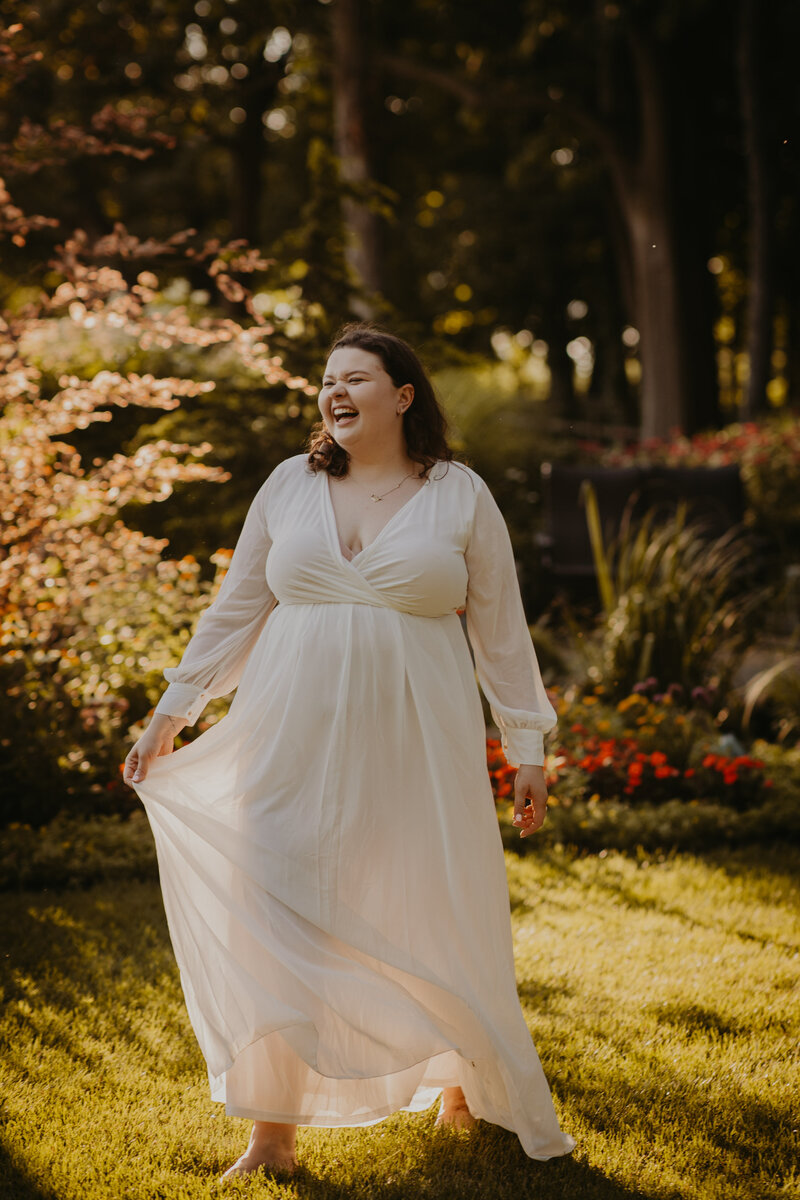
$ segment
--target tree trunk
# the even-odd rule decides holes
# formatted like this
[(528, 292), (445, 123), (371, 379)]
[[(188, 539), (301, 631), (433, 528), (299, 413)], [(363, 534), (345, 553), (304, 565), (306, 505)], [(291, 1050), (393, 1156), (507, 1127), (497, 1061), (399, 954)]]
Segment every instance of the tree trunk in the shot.
[(262, 164), (265, 146), (261, 106), (253, 101), (246, 108), (246, 119), (238, 129), (232, 144), (232, 186), (230, 202), (231, 233), (233, 238), (243, 238), (253, 245), (258, 245), (260, 241), (260, 217), (263, 188)]
[(636, 326), (640, 334), (640, 357), (642, 376), (640, 403), (642, 438), (663, 437), (687, 427), (686, 398), (686, 366), (679, 298), (679, 280), (669, 163), (669, 143), (660, 64), (644, 34), (631, 28), (628, 38), (635, 72), (640, 112), (640, 150), (634, 162), (612, 162), (612, 175), (630, 243)]
[(773, 281), (772, 274), (772, 237), (770, 203), (770, 169), (763, 128), (760, 68), (763, 57), (761, 53), (761, 16), (754, 0), (740, 0), (738, 40), (738, 79), (745, 154), (750, 231), (747, 313), (747, 349), (749, 372), (742, 403), (742, 416), (751, 420), (767, 407), (766, 390), (769, 381), (772, 340)]
[[(368, 66), (364, 43), (366, 14), (361, 0), (334, 0), (331, 10), (334, 143), (342, 182), (357, 189), (367, 184), (371, 176), (367, 120)], [(368, 294), (381, 291), (380, 242), (378, 218), (363, 201), (350, 194), (342, 197), (342, 215), (348, 238), (346, 258), (356, 286), (362, 288), (367, 296), (352, 295), (350, 305), (354, 313), (363, 318), (373, 317), (376, 310)]]
[(232, 237), (245, 239), (253, 245), (260, 244), (262, 198), (264, 187), (263, 166), (266, 155), (266, 143), (264, 137), (263, 115), (266, 110), (274, 106), (279, 96), (279, 84), (284, 74), (287, 59), (286, 54), (273, 63), (265, 61), (261, 55), (253, 64), (250, 75), (234, 93), (237, 103), (246, 112), (245, 120), (238, 127), (230, 142), (231, 162), (230, 220)]
[(601, 320), (606, 329), (603, 335), (606, 340), (607, 386), (611, 391), (609, 398), (614, 419), (633, 428), (640, 427), (639, 385), (629, 382), (625, 369), (625, 354), (622, 349), (622, 333), (626, 325), (635, 325), (635, 312), (634, 285), (631, 246), (627, 233), (623, 214), (610, 189), (604, 189), (604, 206), (611, 247), (608, 277), (608, 304)]
[(631, 242), (636, 308), (636, 324), (640, 334), (639, 350), (642, 372), (640, 411), (641, 409), (641, 438), (668, 437), (675, 429), (682, 430), (686, 427), (684, 365), (675, 252), (668, 216), (663, 210), (664, 196), (654, 194), (651, 187), (645, 186), (638, 195), (627, 197), (628, 229)]
[(663, 68), (644, 30), (631, 25), (626, 30), (638, 102), (638, 151), (630, 152), (615, 127), (616, 117), (608, 98), (600, 119), (581, 118), (606, 159), (629, 252), (627, 258), (632, 322), (640, 333), (639, 352), (642, 374), (640, 389), (640, 422), (642, 438), (663, 437), (687, 427), (686, 355), (680, 301), (680, 284), (667, 117), (663, 91)]

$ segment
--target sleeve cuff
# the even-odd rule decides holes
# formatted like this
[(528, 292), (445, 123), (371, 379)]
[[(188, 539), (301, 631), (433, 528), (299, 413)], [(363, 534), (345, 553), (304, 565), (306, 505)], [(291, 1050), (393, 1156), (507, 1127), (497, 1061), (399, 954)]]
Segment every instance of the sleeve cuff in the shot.
[(209, 693), (189, 684), (177, 683), (170, 683), (162, 695), (154, 711), (158, 714), (183, 718), (188, 725), (194, 724), (201, 714), (211, 697)]
[(536, 730), (517, 728), (510, 729), (506, 728), (501, 733), (501, 740), (503, 752), (509, 765), (517, 767), (521, 764), (544, 765), (544, 736), (542, 732)]

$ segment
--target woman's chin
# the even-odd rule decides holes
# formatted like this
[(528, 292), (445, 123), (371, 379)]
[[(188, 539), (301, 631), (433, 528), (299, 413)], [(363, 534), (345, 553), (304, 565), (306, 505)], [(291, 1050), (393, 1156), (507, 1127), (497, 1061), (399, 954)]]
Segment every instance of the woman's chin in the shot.
[(348, 427), (340, 429), (336, 428), (331, 432), (331, 436), (341, 448), (347, 450), (358, 441), (358, 433)]

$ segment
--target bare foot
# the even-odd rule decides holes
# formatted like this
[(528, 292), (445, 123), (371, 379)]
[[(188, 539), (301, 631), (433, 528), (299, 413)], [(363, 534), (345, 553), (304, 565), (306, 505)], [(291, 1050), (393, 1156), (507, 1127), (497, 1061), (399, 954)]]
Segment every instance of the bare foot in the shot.
[(446, 1125), (460, 1129), (472, 1128), (476, 1123), (476, 1119), (471, 1113), (467, 1105), (462, 1089), (457, 1087), (444, 1088), (438, 1116), (435, 1123), (436, 1127)]
[(297, 1166), (295, 1148), (296, 1126), (284, 1124), (261, 1122), (254, 1122), (248, 1148), (219, 1179), (224, 1180), (250, 1174), (263, 1166), (267, 1171), (293, 1172)]

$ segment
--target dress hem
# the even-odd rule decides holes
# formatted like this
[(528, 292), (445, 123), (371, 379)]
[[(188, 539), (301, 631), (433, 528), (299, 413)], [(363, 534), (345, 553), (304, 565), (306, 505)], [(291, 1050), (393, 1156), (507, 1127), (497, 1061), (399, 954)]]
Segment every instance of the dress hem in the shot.
[(226, 1115), (262, 1121), (292, 1124), (308, 1127), (335, 1128), (357, 1127), (374, 1124), (385, 1120), (399, 1112), (406, 1111), (417, 1113), (426, 1111), (441, 1094), (444, 1086), (455, 1086), (453, 1083), (443, 1085), (429, 1085), (435, 1094), (423, 1106), (409, 1108), (413, 1101), (409, 1101), (409, 1105), (385, 1106), (356, 1120), (350, 1117), (337, 1119), (329, 1116), (311, 1116), (299, 1114), (290, 1115), (273, 1113), (266, 1113), (219, 1101), (214, 1103), (224, 1103)]
[[(377, 1110), (359, 1120), (348, 1118), (333, 1120), (328, 1117), (312, 1117), (295, 1114), (290, 1115), (262, 1112), (228, 1104), (224, 1101), (212, 1101), (224, 1105), (226, 1115), (240, 1118), (290, 1124), (308, 1128), (357, 1128), (378, 1124), (402, 1111), (414, 1115), (427, 1111), (440, 1096), (444, 1086), (456, 1086), (452, 1084), (437, 1085), (432, 1083), (431, 1090), (435, 1093), (431, 1099), (418, 1107), (413, 1106), (413, 1096), (408, 1105), (392, 1106)], [(563, 1157), (575, 1150), (577, 1143), (570, 1135), (563, 1134), (565, 1147), (549, 1154), (531, 1154), (523, 1147), (524, 1154), (533, 1161), (546, 1162), (554, 1158)], [(483, 1120), (518, 1136), (518, 1131), (506, 1122), (485, 1117), (469, 1109), (476, 1120)]]

